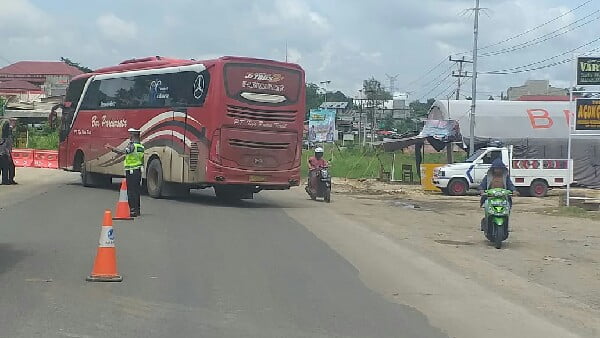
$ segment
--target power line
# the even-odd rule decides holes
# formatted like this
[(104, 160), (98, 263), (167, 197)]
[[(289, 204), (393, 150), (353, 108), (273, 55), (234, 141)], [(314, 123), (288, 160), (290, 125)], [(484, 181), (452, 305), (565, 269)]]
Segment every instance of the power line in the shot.
[[(546, 34), (519, 44), (514, 45), (510, 47), (491, 52), (483, 53), (479, 56), (485, 57), (489, 56), (493, 56), (512, 52), (534, 46), (547, 41), (561, 36), (575, 30), (590, 24), (596, 20), (600, 19), (600, 15), (575, 27), (567, 29), (570, 25), (571, 26), (594, 15), (600, 13), (600, 10), (597, 10), (583, 18), (576, 21), (568, 25), (566, 25)], [(566, 29), (565, 31), (559, 32), (564, 29)]]
[[(579, 46), (556, 55), (542, 60), (525, 65), (500, 70), (481, 72), (487, 74), (512, 74), (517, 73), (512, 71), (517, 71), (522, 69), (543, 63), (574, 52), (580, 49), (590, 45), (596, 42), (600, 41), (600, 37)], [(586, 52), (588, 53), (596, 51), (600, 48), (596, 48)], [(562, 64), (562, 59), (557, 65)], [(571, 59), (566, 59), (569, 60)]]
[[(478, 48), (478, 50), (484, 50), (492, 47), (497, 46), (512, 40), (519, 38), (539, 29), (568, 15), (585, 6), (594, 0), (587, 0), (575, 7), (570, 10), (539, 25), (531, 28), (523, 32), (492, 44), (489, 44), (482, 47)], [(473, 52), (472, 51), (466, 51), (455, 54), (456, 55), (462, 55), (467, 54)]]
[(440, 86), (449, 78), (450, 78), (451, 74), (450, 73), (445, 77), (432, 88), (425, 94), (418, 99), (418, 102), (429, 95)]
[(407, 84), (406, 87), (410, 87), (411, 85), (421, 81), (423, 79), (428, 75), (441, 66), (446, 60), (445, 56), (440, 62), (431, 68), (425, 73), (423, 75), (412, 81)]

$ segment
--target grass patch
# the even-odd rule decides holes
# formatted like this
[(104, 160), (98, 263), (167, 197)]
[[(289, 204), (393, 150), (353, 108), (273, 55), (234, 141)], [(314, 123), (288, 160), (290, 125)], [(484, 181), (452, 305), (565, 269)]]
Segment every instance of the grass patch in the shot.
[(570, 207), (562, 206), (564, 207), (546, 209), (540, 210), (540, 213), (545, 215), (566, 217), (573, 218), (582, 218), (596, 220), (600, 220), (600, 212), (594, 211), (587, 211), (584, 209), (577, 207)]
[[(379, 178), (381, 170), (391, 172), (393, 158), (393, 154), (362, 147), (350, 147), (342, 148), (332, 144), (326, 144), (324, 157), (330, 164), (330, 169), (332, 176), (336, 177), (353, 178)], [(392, 179), (401, 180), (401, 166), (404, 164), (412, 165), (414, 180), (418, 182), (418, 169), (415, 168), (415, 158), (414, 153), (405, 153), (397, 152), (395, 160), (395, 175)], [(423, 163), (437, 163), (444, 164), (446, 161), (446, 151), (438, 153), (425, 154)], [(302, 156), (302, 176), (305, 177), (308, 171), (308, 158), (314, 154), (314, 151), (304, 149)], [(461, 161), (466, 157), (464, 152), (455, 152), (455, 161)]]

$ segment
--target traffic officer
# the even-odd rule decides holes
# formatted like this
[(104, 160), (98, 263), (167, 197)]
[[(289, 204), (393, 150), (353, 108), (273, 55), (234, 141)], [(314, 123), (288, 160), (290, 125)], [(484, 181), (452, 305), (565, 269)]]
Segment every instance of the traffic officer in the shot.
[(140, 142), (140, 130), (133, 128), (127, 129), (130, 134), (130, 141), (124, 150), (120, 150), (106, 143), (106, 147), (116, 153), (121, 155), (125, 155), (124, 164), (128, 198), (128, 202), (130, 207), (130, 213), (131, 217), (136, 217), (140, 215), (140, 197), (141, 191), (142, 169), (144, 162), (144, 147)]

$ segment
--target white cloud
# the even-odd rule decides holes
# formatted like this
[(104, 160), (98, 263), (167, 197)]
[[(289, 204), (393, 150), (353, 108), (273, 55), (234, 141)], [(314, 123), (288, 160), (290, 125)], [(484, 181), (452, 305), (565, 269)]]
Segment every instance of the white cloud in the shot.
[(137, 34), (137, 25), (133, 22), (128, 22), (122, 19), (111, 13), (102, 15), (98, 18), (96, 22), (99, 29), (101, 33), (105, 38), (114, 42), (125, 42), (132, 39), (136, 38)]

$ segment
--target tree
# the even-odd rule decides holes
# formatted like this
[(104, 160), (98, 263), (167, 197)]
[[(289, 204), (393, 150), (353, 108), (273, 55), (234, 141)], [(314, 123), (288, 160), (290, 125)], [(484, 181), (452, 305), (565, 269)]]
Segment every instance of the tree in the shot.
[(89, 68), (81, 65), (78, 63), (74, 62), (68, 58), (61, 57), (60, 60), (70, 66), (72, 66), (79, 69), (81, 71), (85, 73), (93, 72), (91, 71), (93, 70)]
[(418, 118), (418, 119), (427, 117), (429, 110), (434, 103), (436, 99), (430, 98), (424, 103), (417, 100), (414, 101), (409, 104), (410, 111), (413, 118)]
[(324, 99), (323, 95), (319, 93), (320, 88), (317, 84), (311, 83), (306, 83), (306, 109), (305, 116), (308, 120), (308, 115), (311, 109), (316, 109), (323, 103)]
[(363, 81), (363, 92), (366, 96), (367, 99), (372, 100), (390, 100), (393, 98), (392, 94), (385, 90), (382, 85), (380, 81), (372, 77), (371, 78)]
[(339, 91), (329, 93), (328, 91), (327, 96), (327, 101), (330, 102), (348, 102), (351, 106), (353, 101), (352, 98), (347, 97), (344, 93), (338, 90)]

